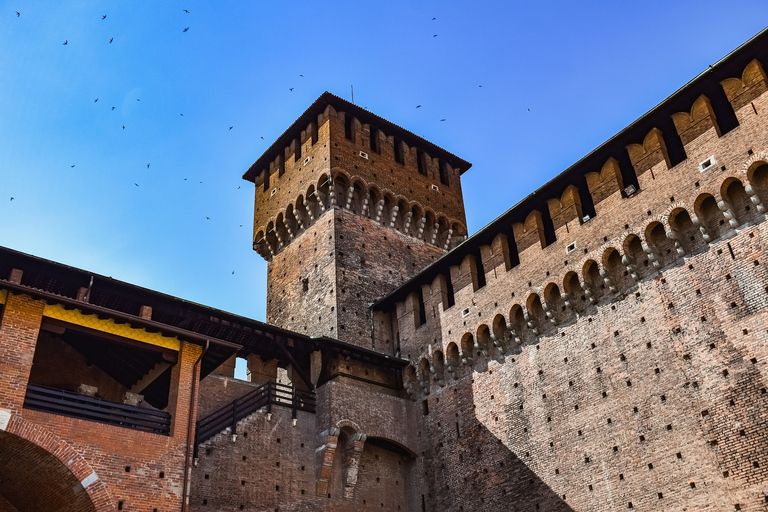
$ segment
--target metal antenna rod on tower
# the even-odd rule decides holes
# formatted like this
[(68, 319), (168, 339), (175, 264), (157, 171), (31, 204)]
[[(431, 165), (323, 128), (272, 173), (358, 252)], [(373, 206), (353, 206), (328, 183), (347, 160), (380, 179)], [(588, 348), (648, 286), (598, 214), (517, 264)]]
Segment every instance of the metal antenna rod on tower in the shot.
[(355, 103), (354, 100), (354, 92), (353, 85), (351, 85), (351, 100), (353, 104)]

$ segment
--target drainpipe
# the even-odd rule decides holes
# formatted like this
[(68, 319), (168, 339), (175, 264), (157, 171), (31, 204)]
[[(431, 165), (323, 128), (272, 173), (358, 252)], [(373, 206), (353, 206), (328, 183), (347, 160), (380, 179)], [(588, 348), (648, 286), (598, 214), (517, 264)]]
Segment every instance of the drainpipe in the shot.
[(209, 348), (210, 342), (206, 339), (206, 344), (202, 352), (193, 366), (193, 377), (190, 398), (188, 424), (186, 442), (186, 448), (182, 497), (182, 503), (181, 512), (188, 512), (188, 501), (190, 464), (190, 459), (192, 450), (190, 445), (195, 441), (192, 440), (193, 420), (193, 415), (195, 411), (196, 388), (198, 380), (198, 367), (203, 357)]

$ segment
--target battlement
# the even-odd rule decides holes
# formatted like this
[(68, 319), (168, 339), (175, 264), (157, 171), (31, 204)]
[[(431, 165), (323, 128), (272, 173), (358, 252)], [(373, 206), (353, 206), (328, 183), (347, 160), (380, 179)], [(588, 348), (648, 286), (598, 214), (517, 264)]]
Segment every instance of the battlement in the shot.
[(254, 218), (254, 249), (268, 261), (326, 212), (336, 207), (344, 208), (417, 240), (447, 250), (466, 238), (466, 224), (459, 176), (470, 167), (469, 163), (406, 130), (330, 93), (324, 93), (251, 167), (242, 178), (256, 184)]

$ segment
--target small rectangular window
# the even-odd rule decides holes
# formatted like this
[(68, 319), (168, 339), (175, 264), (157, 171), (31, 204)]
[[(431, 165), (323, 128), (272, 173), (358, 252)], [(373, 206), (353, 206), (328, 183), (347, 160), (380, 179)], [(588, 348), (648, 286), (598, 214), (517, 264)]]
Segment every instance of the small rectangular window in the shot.
[(373, 127), (370, 127), (370, 150), (377, 153), (380, 152), (379, 143), (379, 130)]

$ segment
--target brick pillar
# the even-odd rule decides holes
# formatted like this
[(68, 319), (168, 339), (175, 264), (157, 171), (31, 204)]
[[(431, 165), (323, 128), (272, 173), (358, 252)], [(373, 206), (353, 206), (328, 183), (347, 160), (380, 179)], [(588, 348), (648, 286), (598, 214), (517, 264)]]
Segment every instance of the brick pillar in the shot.
[(25, 295), (16, 295), (9, 293), (0, 324), (0, 377), (0, 409), (6, 409), (13, 413), (21, 412), (34, 355), (38, 335), (42, 319), (44, 303), (33, 299)]
[[(168, 412), (172, 415), (170, 435), (180, 442), (185, 442), (190, 418), (190, 409), (193, 373), (193, 367), (202, 351), (202, 347), (186, 342), (182, 342), (177, 364), (172, 369), (168, 406)], [(193, 423), (196, 418), (190, 419)]]

